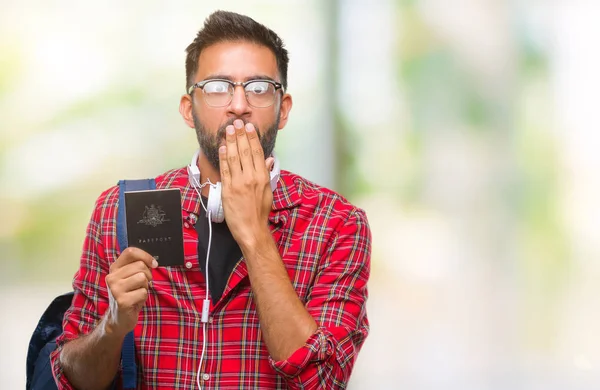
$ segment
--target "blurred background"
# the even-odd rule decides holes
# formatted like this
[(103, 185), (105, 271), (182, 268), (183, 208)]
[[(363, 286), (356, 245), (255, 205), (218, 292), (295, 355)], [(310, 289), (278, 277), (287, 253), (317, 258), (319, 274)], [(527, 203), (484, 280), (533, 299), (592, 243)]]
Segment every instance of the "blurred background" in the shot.
[(372, 332), (357, 360), (350, 389), (591, 389), (600, 387), (600, 206), (600, 139), (596, 122), (600, 87), (599, 2), (595, 0), (498, 0), (176, 1), (105, 1), (101, 2), (0, 0), (0, 335), (0, 389), (24, 388), (27, 344), (40, 315), (55, 295), (67, 291), (77, 267), (87, 222), (97, 195), (120, 179), (153, 177), (166, 170), (186, 165), (197, 146), (193, 130), (185, 126), (178, 112), (178, 101), (185, 88), (185, 50), (209, 13), (218, 8), (244, 13), (272, 28), (283, 38), (290, 52), (289, 90), (295, 99), (290, 121), (278, 139), (277, 151), (283, 167), (340, 192), (367, 212), (374, 237), (368, 309)]

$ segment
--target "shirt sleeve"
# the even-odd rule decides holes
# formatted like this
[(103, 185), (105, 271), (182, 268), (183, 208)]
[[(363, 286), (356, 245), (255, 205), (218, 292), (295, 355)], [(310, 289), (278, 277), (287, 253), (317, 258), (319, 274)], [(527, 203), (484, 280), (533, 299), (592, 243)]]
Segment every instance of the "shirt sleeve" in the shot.
[(289, 389), (341, 389), (346, 388), (356, 358), (369, 332), (369, 325), (366, 313), (367, 283), (370, 272), (371, 234), (364, 211), (356, 209), (343, 225), (331, 242), (323, 259), (307, 302), (306, 307), (317, 323), (318, 328), (314, 334), (309, 337), (304, 346), (295, 351), (287, 360), (276, 361), (269, 357), (270, 364), (286, 381)]
[(74, 277), (73, 282), (74, 296), (70, 308), (66, 311), (63, 321), (63, 332), (57, 339), (57, 347), (50, 357), (53, 375), (59, 390), (70, 390), (75, 389), (65, 375), (60, 360), (60, 355), (65, 344), (69, 341), (91, 332), (102, 317), (108, 306), (108, 295), (105, 280), (108, 270), (108, 265), (105, 259), (105, 253), (101, 239), (103, 227), (102, 222), (102, 216), (107, 210), (114, 211), (114, 209), (105, 205), (105, 192), (96, 202), (92, 216), (87, 227), (79, 268)]

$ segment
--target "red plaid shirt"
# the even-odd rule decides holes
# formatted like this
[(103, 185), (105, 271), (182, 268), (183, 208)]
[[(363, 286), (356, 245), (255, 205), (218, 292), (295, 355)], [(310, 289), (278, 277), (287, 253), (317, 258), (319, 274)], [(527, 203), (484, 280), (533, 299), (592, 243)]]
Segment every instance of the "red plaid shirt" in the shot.
[[(138, 365), (138, 389), (192, 389), (197, 387), (196, 378), (202, 347), (206, 342), (206, 351), (201, 369), (202, 389), (282, 389), (345, 388), (358, 353), (368, 333), (369, 327), (365, 309), (370, 263), (371, 235), (365, 213), (335, 193), (288, 172), (282, 171), (269, 218), (271, 231), (296, 292), (318, 325), (317, 331), (287, 360), (274, 362), (262, 340), (259, 321), (244, 259), (236, 264), (221, 298), (211, 309), (206, 340), (203, 340), (201, 317), (202, 301), (205, 296), (205, 277), (199, 269), (197, 250), (197, 234), (194, 227), (184, 227), (185, 266), (153, 268), (153, 286), (135, 329), (136, 358)], [(58, 358), (65, 342), (92, 331), (107, 309), (108, 298), (105, 280), (109, 267), (119, 256), (116, 233), (118, 187), (111, 187), (98, 198), (87, 230), (79, 269), (74, 278), (74, 300), (64, 319), (64, 333), (58, 340), (58, 348), (51, 356), (51, 364), (59, 389), (73, 389), (64, 374)], [(188, 183), (187, 170), (183, 168), (166, 172), (156, 179), (157, 188), (180, 188), (182, 192), (182, 212), (184, 220), (190, 213), (199, 214), (200, 203), (196, 192)]]

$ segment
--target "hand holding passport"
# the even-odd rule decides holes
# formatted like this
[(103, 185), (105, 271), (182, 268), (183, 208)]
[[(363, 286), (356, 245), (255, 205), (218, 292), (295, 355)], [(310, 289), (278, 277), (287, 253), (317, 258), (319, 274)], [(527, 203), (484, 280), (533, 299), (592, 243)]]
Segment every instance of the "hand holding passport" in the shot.
[(128, 245), (139, 248), (147, 252), (157, 260), (160, 266), (179, 266), (184, 264), (181, 200), (181, 193), (179, 189), (163, 189), (125, 192), (125, 207)]

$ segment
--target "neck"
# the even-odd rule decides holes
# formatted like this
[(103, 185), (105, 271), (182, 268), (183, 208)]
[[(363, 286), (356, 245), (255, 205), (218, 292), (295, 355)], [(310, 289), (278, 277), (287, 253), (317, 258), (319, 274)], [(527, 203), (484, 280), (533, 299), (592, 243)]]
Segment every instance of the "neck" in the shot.
[[(201, 185), (209, 181), (214, 184), (220, 181), (220, 174), (219, 170), (215, 169), (204, 154), (200, 153), (197, 163), (200, 173), (200, 183)], [(208, 197), (210, 186), (206, 186), (202, 188), (201, 192), (203, 196)]]

